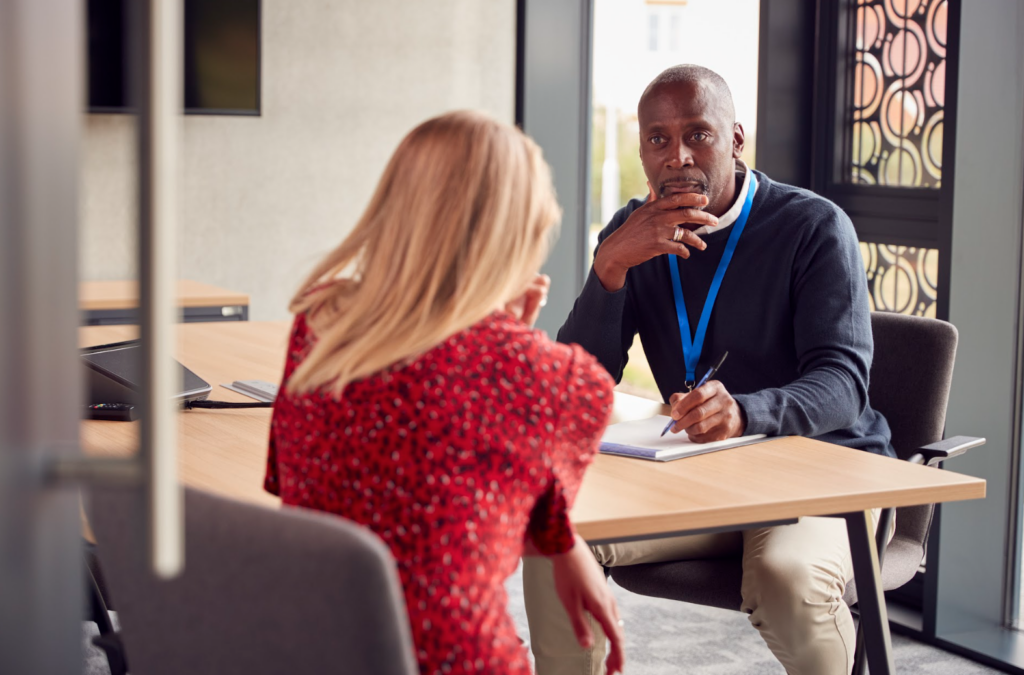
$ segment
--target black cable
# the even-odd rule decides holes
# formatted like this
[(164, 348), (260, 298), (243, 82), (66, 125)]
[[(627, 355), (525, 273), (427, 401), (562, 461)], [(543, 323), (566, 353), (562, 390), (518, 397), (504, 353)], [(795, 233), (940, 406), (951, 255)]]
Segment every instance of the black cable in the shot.
[(194, 401), (186, 401), (184, 405), (185, 409), (201, 408), (202, 409), (239, 409), (262, 408), (269, 408), (273, 406), (273, 402), (231, 402), (200, 400)]

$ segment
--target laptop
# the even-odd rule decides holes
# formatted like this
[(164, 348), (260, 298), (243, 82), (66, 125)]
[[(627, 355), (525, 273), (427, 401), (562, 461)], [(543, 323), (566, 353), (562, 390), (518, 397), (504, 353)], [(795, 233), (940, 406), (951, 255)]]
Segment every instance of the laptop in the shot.
[[(82, 357), (86, 370), (86, 401), (89, 406), (118, 404), (136, 406), (139, 400), (139, 384), (141, 377), (141, 346), (139, 340), (126, 341), (89, 347), (82, 350)], [(173, 398), (182, 403), (206, 399), (212, 389), (211, 385), (180, 363), (174, 362), (180, 374), (180, 383)]]

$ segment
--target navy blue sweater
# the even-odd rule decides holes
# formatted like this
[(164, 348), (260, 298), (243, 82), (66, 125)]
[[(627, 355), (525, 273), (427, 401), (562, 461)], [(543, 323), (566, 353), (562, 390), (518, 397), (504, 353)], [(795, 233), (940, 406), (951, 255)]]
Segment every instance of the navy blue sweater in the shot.
[[(700, 378), (727, 349), (730, 357), (716, 375), (746, 413), (746, 434), (800, 435), (894, 457), (887, 420), (869, 406), (867, 390), (873, 349), (866, 278), (856, 235), (848, 217), (833, 203), (805, 190), (772, 181), (757, 171), (758, 184), (750, 216), (723, 281), (710, 320), (696, 374)], [(634, 335), (638, 334), (664, 400), (684, 389), (685, 369), (669, 268), (670, 256), (662, 255), (628, 270), (625, 287), (609, 294), (592, 270), (580, 296), (558, 335), (558, 341), (583, 345), (619, 382)], [(690, 259), (678, 259), (680, 277), (693, 336), (715, 271), (732, 227), (703, 236), (707, 250), (691, 249)], [(599, 236), (599, 243), (617, 229), (645, 201), (634, 199), (618, 211)]]

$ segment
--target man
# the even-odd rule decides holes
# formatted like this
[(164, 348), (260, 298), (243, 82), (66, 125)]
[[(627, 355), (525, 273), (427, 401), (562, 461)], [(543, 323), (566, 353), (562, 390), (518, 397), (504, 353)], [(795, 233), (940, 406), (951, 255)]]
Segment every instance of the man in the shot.
[[(640, 155), (650, 190), (646, 200), (631, 200), (601, 232), (592, 271), (557, 339), (582, 344), (619, 380), (634, 336), (638, 332), (663, 398), (672, 405), (673, 430), (702, 443), (748, 434), (801, 435), (880, 454), (893, 455), (888, 424), (867, 402), (868, 378), (873, 349), (866, 284), (858, 243), (850, 221), (835, 205), (807, 191), (772, 181), (742, 164), (744, 130), (736, 119), (730, 92), (720, 76), (700, 66), (674, 66), (650, 83), (639, 101)], [(844, 520), (806, 517), (796, 525), (593, 547), (597, 559), (606, 566), (739, 555), (743, 556), (742, 608), (790, 675), (847, 675), (852, 667), (855, 633), (850, 611), (841, 598), (853, 572)], [(523, 569), (527, 608), (538, 675), (601, 673), (602, 644), (585, 651), (575, 646), (573, 630), (552, 591), (550, 567), (531, 559)], [(727, 350), (730, 355), (714, 380), (689, 391)]]

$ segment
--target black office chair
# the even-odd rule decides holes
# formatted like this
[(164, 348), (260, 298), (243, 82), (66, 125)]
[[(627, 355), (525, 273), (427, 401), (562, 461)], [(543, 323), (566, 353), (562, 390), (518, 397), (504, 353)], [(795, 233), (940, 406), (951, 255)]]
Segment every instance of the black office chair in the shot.
[(282, 673), (379, 673), (383, 675), (412, 675), (417, 672), (409, 627), (393, 558), (384, 544), (368, 530), (334, 516), (292, 508), (274, 510), (252, 506), (187, 489), (185, 496), (186, 531), (185, 572), (172, 581), (158, 581), (150, 569), (137, 497), (121, 491), (95, 492), (89, 512), (110, 596), (116, 601), (121, 635), (131, 672), (159, 675), (244, 673), (248, 675), (276, 675)]
[[(958, 335), (954, 325), (937, 320), (889, 313), (872, 312), (872, 323), (875, 351), (870, 377), (869, 397), (872, 407), (886, 417), (892, 431), (892, 442), (899, 458), (921, 464), (933, 465), (983, 443), (984, 439), (959, 436), (942, 440)], [(635, 593), (739, 611), (741, 607), (741, 559), (734, 558), (643, 564), (609, 568), (610, 576), (621, 586)], [(899, 588), (913, 578), (923, 559), (934, 505), (896, 508), (896, 529), (887, 547), (883, 543), (892, 521), (892, 509), (884, 510), (880, 518), (878, 540), (883, 590)], [(862, 673), (864, 665), (862, 636), (859, 631), (854, 673)], [(843, 598), (852, 607), (857, 601), (856, 584), (850, 582)]]
[(112, 622), (110, 612), (115, 609), (110, 603), (106, 582), (99, 564), (95, 545), (86, 539), (84, 543), (85, 565), (85, 582), (87, 601), (87, 609), (86, 620), (97, 624), (98, 635), (92, 639), (92, 643), (103, 651), (106, 656), (111, 675), (126, 675), (127, 669), (123, 646)]

